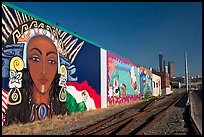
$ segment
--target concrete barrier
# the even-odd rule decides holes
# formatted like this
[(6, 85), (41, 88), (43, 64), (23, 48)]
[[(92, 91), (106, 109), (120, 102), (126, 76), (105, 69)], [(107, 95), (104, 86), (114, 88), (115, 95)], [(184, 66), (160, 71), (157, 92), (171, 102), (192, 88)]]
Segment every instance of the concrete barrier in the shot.
[(192, 91), (193, 92), (192, 90), (189, 94), (190, 98), (190, 102), (191, 116), (196, 126), (201, 134), (202, 136), (202, 107), (198, 107), (201, 106), (197, 104), (201, 103), (202, 106), (202, 102), (200, 102), (196, 100), (195, 99), (192, 95)]

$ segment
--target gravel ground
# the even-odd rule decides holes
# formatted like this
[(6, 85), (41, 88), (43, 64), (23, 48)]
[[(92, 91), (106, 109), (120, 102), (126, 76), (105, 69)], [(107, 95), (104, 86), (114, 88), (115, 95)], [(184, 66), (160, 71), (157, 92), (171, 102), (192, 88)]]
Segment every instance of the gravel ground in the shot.
[(194, 134), (190, 131), (189, 130), (189, 125), (186, 110), (185, 112), (186, 106), (187, 96), (186, 96), (174, 106), (167, 110), (167, 113), (160, 122), (159, 122), (152, 128), (149, 131), (145, 132), (145, 135), (190, 135)]
[[(108, 108), (100, 109), (72, 114), (72, 116), (68, 116), (64, 117), (65, 116), (58, 117), (54, 119), (48, 120), (47, 123), (44, 121), (40, 121), (36, 123), (31, 123), (24, 125), (20, 124), (20, 125), (4, 127), (2, 129), (2, 134), (4, 135), (8, 134), (23, 135), (69, 135), (74, 134), (75, 130), (79, 130), (89, 125), (96, 123), (96, 122), (106, 118), (131, 106), (137, 103), (143, 102), (143, 100), (138, 100), (140, 101), (134, 101), (130, 103), (120, 104), (122, 105), (116, 105)], [(145, 135), (190, 135), (193, 133), (188, 130), (189, 125), (187, 117), (186, 119), (185, 107), (187, 96), (186, 96), (173, 107), (167, 110), (167, 115), (165, 115), (163, 119), (159, 122), (150, 130), (145, 133)]]
[[(70, 135), (74, 133), (76, 131), (74, 130), (79, 130), (84, 128), (97, 122), (108, 117), (125, 109), (133, 105), (134, 104), (142, 102), (142, 100), (138, 101), (136, 101), (120, 106), (119, 105), (108, 108), (103, 109), (102, 111), (98, 110), (93, 110), (95, 111), (90, 112), (90, 115), (87, 115), (87, 114), (83, 116), (75, 122), (74, 121), (70, 124), (60, 128), (52, 130), (46, 132), (44, 131), (39, 133), (39, 134), (48, 135)], [(85, 112), (83, 113), (87, 113), (89, 112)]]
[(129, 103), (125, 103), (120, 105), (114, 105), (110, 107), (106, 108), (93, 110), (84, 112), (74, 113), (70, 116), (55, 116), (51, 119), (46, 119), (43, 121), (39, 121), (22, 125), (24, 124), (16, 124), (2, 127), (2, 135), (70, 135), (74, 133), (74, 130), (83, 128), (89, 125), (96, 123), (96, 122), (106, 118), (129, 107), (133, 105), (145, 101), (143, 100), (137, 100), (139, 101), (134, 101)]

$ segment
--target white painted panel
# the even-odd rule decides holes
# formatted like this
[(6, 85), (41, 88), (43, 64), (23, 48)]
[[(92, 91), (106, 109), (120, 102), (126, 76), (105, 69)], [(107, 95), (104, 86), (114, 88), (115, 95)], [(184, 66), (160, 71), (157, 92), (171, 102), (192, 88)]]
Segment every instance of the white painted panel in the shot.
[(101, 108), (106, 108), (107, 106), (107, 51), (101, 48), (100, 51), (101, 61), (100, 59), (101, 63)]

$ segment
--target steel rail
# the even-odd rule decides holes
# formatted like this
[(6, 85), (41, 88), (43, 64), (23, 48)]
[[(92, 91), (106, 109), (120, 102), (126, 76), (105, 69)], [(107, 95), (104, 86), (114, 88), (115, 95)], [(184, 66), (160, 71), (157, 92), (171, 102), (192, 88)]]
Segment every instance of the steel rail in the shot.
[(78, 129), (74, 131), (71, 132), (76, 132), (71, 135), (86, 135), (93, 131), (94, 130), (112, 121), (117, 118), (119, 118), (127, 112), (132, 109), (134, 109), (142, 105), (144, 105), (144, 107), (143, 107), (138, 111), (142, 111), (149, 105), (153, 102), (154, 102), (155, 99), (151, 99), (151, 100), (143, 102), (138, 103), (134, 105), (119, 112), (105, 119), (103, 119), (91, 125), (84, 129)]

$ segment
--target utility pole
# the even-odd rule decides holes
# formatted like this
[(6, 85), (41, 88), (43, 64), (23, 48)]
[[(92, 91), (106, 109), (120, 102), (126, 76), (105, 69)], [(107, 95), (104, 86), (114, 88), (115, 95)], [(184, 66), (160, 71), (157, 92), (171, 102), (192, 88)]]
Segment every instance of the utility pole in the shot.
[(188, 80), (189, 90), (191, 90), (191, 80), (190, 73), (190, 69), (188, 67)]
[(185, 58), (185, 81), (186, 87), (186, 91), (188, 95), (188, 101), (187, 99), (186, 105), (189, 105), (190, 103), (190, 96), (188, 88), (188, 71), (187, 58), (187, 54), (186, 51), (184, 54)]
[(187, 53), (185, 51), (184, 55), (185, 53), (185, 79), (186, 89), (187, 94), (188, 92), (188, 72), (187, 59)]

